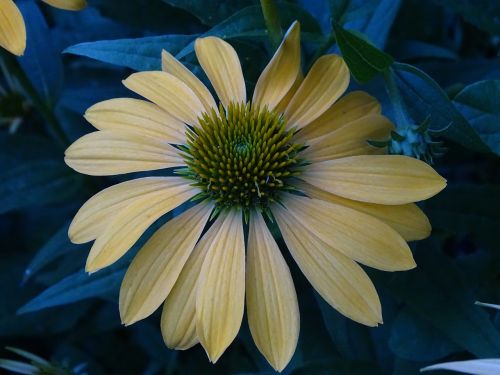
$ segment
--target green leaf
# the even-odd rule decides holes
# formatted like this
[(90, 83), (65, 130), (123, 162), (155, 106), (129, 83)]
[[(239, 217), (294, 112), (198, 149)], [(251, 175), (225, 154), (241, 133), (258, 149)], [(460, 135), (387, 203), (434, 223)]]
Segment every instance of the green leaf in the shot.
[(424, 207), (425, 212), (428, 214), (433, 227), (444, 229), (453, 233), (460, 234), (472, 234), (481, 243), (487, 244), (494, 251), (498, 246), (498, 228), (500, 228), (500, 195), (500, 187), (491, 185), (450, 185), (445, 190), (435, 197), (425, 202)]
[(90, 298), (99, 297), (105, 297), (110, 294), (114, 294), (118, 290), (125, 272), (125, 270), (114, 267), (110, 267), (90, 275), (83, 270), (66, 277), (54, 285), (50, 287), (34, 298), (18, 310), (19, 314), (37, 311), (51, 307), (63, 305)]
[(493, 152), (500, 155), (500, 80), (487, 80), (474, 83), (466, 87), (456, 95), (453, 101), (458, 109)]
[(68, 231), (70, 223), (68, 222), (59, 229), (50, 239), (46, 244), (39, 249), (25, 270), (23, 283), (25, 282), (34, 274), (55, 260), (63, 255), (82, 250), (82, 245), (76, 245), (71, 242), (68, 237)]
[(412, 361), (433, 361), (444, 357), (454, 352), (459, 351), (457, 345), (451, 342), (438, 331), (430, 324), (419, 316), (414, 314), (407, 308), (403, 308), (398, 314), (394, 320), (391, 329), (391, 333), (389, 341), (389, 346), (393, 352), (399, 357)]
[(459, 271), (439, 249), (433, 241), (429, 240), (420, 242), (414, 254), (418, 267), (414, 270), (394, 274), (379, 272), (370, 272), (375, 281), (376, 285), (384, 286), (389, 293), (402, 302), (414, 313), (432, 325), (434, 329), (442, 334), (455, 344), (478, 357), (488, 357), (497, 356), (500, 350), (500, 335), (491, 322), (487, 313), (479, 309), (473, 304), (477, 298), (473, 295), (469, 286), (465, 284), (462, 276)]
[(226, 19), (237, 11), (248, 6), (257, 4), (258, 0), (234, 0), (223, 2), (216, 0), (162, 0), (172, 6), (180, 8), (192, 14), (199, 19), (199, 20), (207, 25), (212, 26)]
[[(236, 39), (240, 38), (245, 39), (267, 39), (267, 30), (263, 18), (260, 6), (250, 6), (239, 11), (227, 19), (223, 21), (202, 35), (202, 37), (209, 36), (217, 36), (223, 39)], [(301, 30), (302, 38), (306, 40), (319, 41), (322, 37), (321, 28), (315, 19), (306, 11), (302, 8), (296, 5), (287, 3), (280, 3), (280, 19), (283, 29), (287, 29), (297, 19), (301, 24)], [(191, 42), (175, 56), (180, 59), (193, 52), (194, 48), (194, 42)]]
[(400, 90), (405, 106), (415, 123), (421, 123), (430, 115), (429, 130), (436, 132), (461, 145), (472, 150), (482, 152), (487, 152), (491, 150), (482, 140), (474, 129), (462, 115), (454, 106), (440, 86), (430, 77), (422, 71), (411, 65), (399, 63), (394, 63), (392, 71), (396, 82)]
[(8, 166), (2, 166), (0, 174), (0, 214), (10, 211), (32, 206), (36, 206), (63, 201), (77, 194), (81, 188), (82, 177), (70, 171), (61, 161), (53, 160), (39, 160), (35, 161), (29, 161)]
[(342, 359), (321, 359), (318, 360), (306, 362), (301, 366), (294, 369), (291, 373), (293, 375), (318, 375), (322, 374), (337, 375), (364, 375), (368, 374), (373, 375), (382, 375), (383, 373), (377, 366), (375, 363), (359, 361), (354, 361)]
[(353, 32), (343, 29), (340, 25), (336, 24), (334, 26), (336, 40), (346, 62), (354, 78), (361, 83), (367, 83), (377, 75), (386, 71), (393, 62), (392, 57), (379, 49)]
[(316, 295), (317, 300), (325, 326), (336, 348), (343, 358), (354, 360), (371, 360), (375, 358), (373, 345), (368, 328), (345, 317), (324, 301), (320, 296)]
[(500, 24), (498, 15), (500, 14), (500, 2), (497, 0), (434, 0), (434, 2), (444, 6), (449, 7), (459, 14), (468, 22), (483, 30), (495, 35), (500, 35)]
[(166, 35), (133, 39), (124, 39), (83, 43), (68, 47), (64, 52), (87, 57), (107, 63), (130, 68), (138, 71), (161, 70), (161, 52), (163, 48), (173, 54), (179, 52), (183, 47), (194, 39), (197, 35)]

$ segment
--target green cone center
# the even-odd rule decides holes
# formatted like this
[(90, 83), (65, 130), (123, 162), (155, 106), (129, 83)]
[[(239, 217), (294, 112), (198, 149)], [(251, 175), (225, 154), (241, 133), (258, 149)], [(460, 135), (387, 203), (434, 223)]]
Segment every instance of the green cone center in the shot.
[(302, 162), (297, 156), (303, 145), (291, 143), (293, 131), (287, 129), (285, 120), (281, 114), (253, 107), (249, 104), (230, 104), (225, 110), (221, 105), (218, 111), (213, 110), (209, 113), (204, 113), (199, 120), (199, 125), (187, 131), (187, 143), (181, 147), (188, 168), (177, 172), (194, 181), (202, 191), (199, 198), (210, 198), (221, 208), (238, 207), (249, 209), (255, 207), (265, 211), (271, 202), (279, 201), (280, 191), (294, 189), (290, 184), (291, 179), (299, 173)]

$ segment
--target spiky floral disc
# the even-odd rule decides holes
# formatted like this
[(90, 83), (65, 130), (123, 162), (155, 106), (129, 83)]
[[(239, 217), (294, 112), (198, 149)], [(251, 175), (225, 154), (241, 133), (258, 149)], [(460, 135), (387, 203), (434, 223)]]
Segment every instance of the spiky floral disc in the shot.
[(249, 103), (231, 104), (225, 110), (221, 105), (218, 110), (203, 114), (198, 126), (187, 131), (187, 144), (181, 146), (188, 168), (178, 172), (196, 181), (196, 185), (202, 189), (201, 197), (212, 198), (220, 208), (233, 207), (240, 207), (245, 210), (255, 207), (265, 210), (271, 201), (279, 201), (279, 191), (290, 190), (289, 179), (298, 173), (303, 162), (296, 156), (302, 146), (290, 142), (294, 131), (286, 129), (286, 120), (279, 114), (268, 110), (254, 107)]

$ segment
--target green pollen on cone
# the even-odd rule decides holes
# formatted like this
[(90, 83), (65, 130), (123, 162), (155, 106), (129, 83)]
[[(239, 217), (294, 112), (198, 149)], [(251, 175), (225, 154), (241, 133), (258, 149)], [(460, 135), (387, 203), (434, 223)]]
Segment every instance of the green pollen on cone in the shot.
[(179, 146), (188, 167), (176, 172), (192, 181), (203, 191), (196, 198), (209, 198), (216, 202), (219, 209), (237, 207), (247, 210), (257, 208), (265, 211), (272, 202), (279, 201), (281, 191), (295, 190), (290, 183), (300, 172), (301, 168), (305, 163), (303, 159), (297, 158), (304, 145), (292, 143), (293, 130), (287, 129), (285, 120), (281, 114), (270, 111), (266, 108), (257, 108), (248, 103), (232, 103), (225, 109), (220, 105), (218, 111), (213, 109), (199, 118), (199, 125), (186, 131), (187, 141), (185, 145)]

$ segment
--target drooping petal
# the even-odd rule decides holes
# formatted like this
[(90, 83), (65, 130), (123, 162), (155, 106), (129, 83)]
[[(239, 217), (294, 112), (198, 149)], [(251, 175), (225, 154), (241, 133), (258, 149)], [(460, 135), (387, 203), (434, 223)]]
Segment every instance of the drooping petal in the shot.
[(239, 103), (246, 103), (246, 87), (240, 62), (237, 54), (233, 47), (228, 43), (221, 39), (216, 37), (207, 37), (203, 38), (198, 38), (195, 42), (195, 51), (199, 62), (213, 86), (221, 102), (227, 108), (230, 102)]
[(150, 315), (163, 303), (170, 292), (207, 222), (213, 208), (212, 204), (201, 204), (197, 205), (171, 220), (164, 225), (152, 236), (138, 253), (130, 265), (123, 280), (120, 291), (120, 313), (122, 322), (127, 326)]
[(116, 261), (128, 251), (152, 223), (165, 214), (189, 199), (199, 192), (197, 188), (190, 186), (188, 181), (181, 178), (182, 182), (177, 179), (173, 179), (172, 186), (157, 193), (144, 196), (135, 200), (114, 216), (104, 232), (98, 237), (92, 247), (87, 259), (86, 268), (87, 272), (94, 272), (110, 265)]
[(48, 4), (54, 7), (65, 10), (72, 11), (78, 11), (84, 9), (87, 5), (86, 0), (41, 0)]
[(79, 210), (75, 216), (69, 228), (69, 237), (73, 243), (79, 244), (95, 240), (105, 229), (115, 215), (135, 200), (144, 196), (155, 194), (176, 184), (186, 183), (185, 181), (177, 177), (147, 177), (128, 181), (114, 185), (101, 191), (89, 199)]
[(23, 55), (26, 47), (26, 30), (24, 21), (21, 13), (12, 0), (3, 0), (0, 4), (0, 46), (4, 48), (8, 51), (18, 56)]
[(295, 135), (295, 139), (302, 141), (310, 141), (316, 138), (323, 136), (365, 116), (372, 114), (381, 114), (381, 107), (378, 101), (370, 95), (362, 91), (353, 91), (341, 98), (319, 117), (301, 130)]
[(171, 74), (160, 71), (151, 71), (147, 72), (141, 72), (130, 75), (123, 83), (127, 88), (131, 90), (156, 104), (175, 118), (185, 123), (193, 126), (198, 124), (198, 118), (204, 111), (204, 106), (193, 91), (181, 80)]
[(500, 372), (500, 359), (494, 358), (489, 359), (477, 359), (461, 361), (447, 362), (437, 364), (425, 367), (419, 371), (423, 372), (438, 370), (443, 370), (454, 371), (467, 374), (488, 375), (498, 375)]
[(175, 76), (181, 80), (195, 93), (202, 103), (207, 112), (211, 111), (212, 108), (217, 110), (217, 106), (212, 95), (206, 86), (188, 69), (172, 55), (163, 49), (162, 54), (162, 70)]
[(196, 307), (196, 329), (199, 340), (205, 349), (210, 360), (215, 363), (234, 339), (239, 331), (244, 311), (245, 287), (245, 250), (242, 217), (241, 211), (233, 210), (227, 214), (221, 227), (207, 254), (203, 264), (197, 286)]
[(293, 216), (285, 208), (278, 206), (272, 209), (286, 244), (302, 272), (322, 297), (333, 307), (346, 316), (360, 323), (373, 327), (382, 322), (381, 307), (377, 293), (370, 279), (359, 265), (324, 242), (302, 225), (301, 220)]
[(247, 256), (246, 285), (246, 294), (248, 321), (252, 336), (260, 351), (276, 371), (281, 371), (287, 365), (294, 353), (297, 343), (300, 325), (297, 297), (290, 271), (277, 245), (260, 213), (253, 212), (250, 221)]
[(431, 226), (429, 220), (419, 207), (413, 203), (401, 205), (382, 205), (356, 201), (340, 197), (340, 196), (327, 192), (305, 182), (298, 182), (297, 187), (307, 194), (310, 198), (321, 199), (330, 202), (343, 205), (368, 214), (377, 218), (393, 228), (407, 241), (421, 240), (428, 237), (431, 232)]
[(300, 70), (301, 57), (300, 50), (300, 25), (296, 20), (290, 27), (283, 40), (273, 57), (261, 74), (256, 84), (252, 101), (253, 104), (262, 107), (267, 106), (270, 110), (274, 109), (288, 92), (295, 82)]
[(128, 98), (117, 98), (100, 102), (86, 110), (85, 117), (93, 126), (99, 130), (118, 130), (133, 131), (162, 139), (170, 143), (179, 144), (185, 143), (185, 127), (184, 123), (174, 118), (155, 104), (143, 100)]
[(326, 201), (293, 195), (287, 193), (282, 202), (287, 209), (287, 213), (295, 217), (301, 225), (331, 247), (348, 257), (356, 261), (371, 267), (386, 271), (395, 271), (413, 269), (415, 265), (410, 249), (402, 237), (391, 227), (374, 217), (348, 207)]
[(199, 342), (196, 332), (196, 319), (195, 315), (196, 305), (196, 290), (202, 267), (208, 251), (212, 245), (218, 234), (223, 223), (223, 218), (221, 215), (203, 236), (193, 250), (175, 284), (164, 304), (161, 321), (162, 333), (165, 342), (168, 347), (183, 350), (190, 348)]
[(371, 155), (369, 156), (355, 156), (315, 163), (309, 166), (300, 176), (307, 182), (329, 192), (351, 199), (365, 202), (394, 205), (416, 202), (432, 197), (446, 187), (446, 180), (439, 175), (432, 167), (422, 161), (410, 157), (397, 155)]
[(326, 111), (345, 91), (349, 83), (349, 71), (343, 59), (336, 55), (324, 55), (316, 61), (288, 105), (284, 113), (288, 121), (289, 127), (296, 127), (299, 129), (307, 125), (313, 121)]
[(385, 149), (372, 146), (366, 141), (371, 140), (385, 140), (389, 138), (391, 130), (395, 129), (390, 120), (380, 115), (369, 115), (351, 122), (342, 127), (308, 143), (308, 147), (301, 155), (309, 162), (317, 162), (340, 158), (348, 156), (360, 155), (379, 154), (385, 151)]
[(184, 165), (184, 162), (178, 150), (165, 141), (160, 139), (130, 131), (103, 130), (87, 134), (76, 141), (65, 151), (65, 161), (68, 166), (81, 173), (96, 176), (116, 175), (120, 174), (161, 169)]

